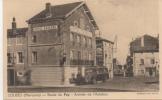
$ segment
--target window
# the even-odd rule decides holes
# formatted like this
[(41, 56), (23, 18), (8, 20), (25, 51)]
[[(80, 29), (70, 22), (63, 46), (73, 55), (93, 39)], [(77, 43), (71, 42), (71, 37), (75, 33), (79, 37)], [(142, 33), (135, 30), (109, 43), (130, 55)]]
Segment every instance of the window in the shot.
[(17, 55), (17, 63), (23, 63), (23, 53), (22, 52), (18, 52)]
[(107, 59), (107, 54), (105, 54), (105, 59)]
[(88, 40), (88, 44), (92, 47), (92, 39), (90, 37)]
[(74, 26), (78, 27), (78, 21), (75, 20), (74, 22)]
[(74, 33), (70, 33), (70, 41), (74, 41)]
[(71, 76), (73, 80), (75, 77), (75, 73), (72, 73)]
[(143, 65), (144, 65), (144, 59), (140, 59), (140, 64)]
[(8, 38), (7, 41), (7, 45), (10, 46), (11, 46), (12, 42), (11, 38)]
[(34, 51), (32, 53), (32, 63), (37, 63), (37, 53), (38, 52)]
[(88, 60), (88, 53), (89, 52), (85, 51), (85, 59)]
[(144, 74), (144, 70), (141, 70), (141, 73)]
[(74, 58), (74, 51), (71, 50), (70, 53), (70, 60), (73, 60)]
[(83, 37), (83, 42), (84, 46), (86, 43), (86, 39), (87, 38)]
[(24, 44), (24, 37), (16, 37), (16, 43), (17, 45), (21, 45)]
[(81, 36), (77, 35), (77, 42), (80, 43), (81, 43)]
[(84, 29), (85, 25), (84, 20), (83, 18), (80, 18), (80, 28)]
[[(78, 60), (81, 60), (81, 52), (79, 50), (77, 56), (78, 56)], [(79, 61), (78, 63), (80, 63)]]
[(12, 63), (12, 54), (11, 53), (7, 53), (7, 59), (8, 63)]
[(90, 54), (89, 52), (88, 59), (89, 61), (92, 60), (91, 52)]
[(92, 39), (90, 39), (90, 45), (92, 48)]
[(155, 64), (155, 60), (153, 59), (151, 59), (150, 62), (151, 64)]
[(35, 34), (32, 38), (32, 42), (34, 42), (34, 44), (37, 40)]
[(106, 46), (107, 46), (106, 42), (105, 45)]
[(102, 55), (100, 54), (104, 53), (102, 52), (102, 48), (97, 48), (96, 50), (96, 54)]

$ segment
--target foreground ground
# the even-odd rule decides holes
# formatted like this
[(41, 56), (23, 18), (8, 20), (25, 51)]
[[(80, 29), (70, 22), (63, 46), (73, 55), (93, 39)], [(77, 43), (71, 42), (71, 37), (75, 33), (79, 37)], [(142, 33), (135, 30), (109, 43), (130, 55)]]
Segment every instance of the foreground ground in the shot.
[(158, 77), (154, 78), (148, 77), (150, 78), (146, 77), (116, 77), (113, 79), (106, 80), (108, 81), (104, 83), (100, 83), (95, 85), (84, 85), (80, 87), (95, 88), (95, 87), (98, 88), (98, 87), (101, 88), (108, 89), (117, 90), (121, 90), (134, 91), (138, 91), (140, 92), (149, 91), (147, 92), (151, 91), (151, 92), (155, 91), (159, 91), (159, 82)]
[(63, 87), (32, 87), (30, 86), (26, 87), (12, 87), (8, 88), (8, 91), (11, 92), (21, 92), (19, 93), (26, 92), (158, 92), (159, 90), (159, 82), (157, 77), (155, 78), (136, 77), (135, 77), (115, 77), (115, 78), (107, 80), (105, 83), (99, 82), (98, 83), (93, 85), (94, 84), (82, 85), (77, 86)]

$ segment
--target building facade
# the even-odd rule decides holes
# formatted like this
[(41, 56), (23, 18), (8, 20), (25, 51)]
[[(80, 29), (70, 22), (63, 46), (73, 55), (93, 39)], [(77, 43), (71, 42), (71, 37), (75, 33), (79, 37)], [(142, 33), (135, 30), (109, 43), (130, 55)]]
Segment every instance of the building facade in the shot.
[(148, 35), (144, 35), (144, 36), (137, 38), (133, 41), (130, 44), (130, 52), (133, 59), (133, 72), (134, 76), (148, 76), (152, 77), (160, 75), (159, 74), (159, 38), (157, 37), (153, 37)]
[(7, 30), (7, 74), (8, 86), (13, 86), (22, 84), (26, 83), (27, 76), (26, 78), (25, 74), (26, 74), (28, 70), (27, 65), (27, 33), (28, 29), (26, 28), (18, 28), (16, 27), (16, 23), (15, 18), (13, 18), (12, 27), (12, 28)]
[(109, 78), (113, 78), (113, 45), (114, 43), (108, 40), (104, 39), (100, 37), (96, 37), (96, 65), (99, 66), (107, 67), (108, 69), (109, 74)]
[(95, 55), (96, 57), (96, 55), (95, 32), (98, 28), (96, 24), (92, 15), (87, 6), (84, 2), (74, 2), (76, 3), (72, 3), (61, 5), (52, 6), (50, 3), (47, 3), (45, 9), (27, 21), (29, 29), (28, 30), (28, 65), (31, 71), (31, 82), (33, 86), (46, 86), (63, 85), (70, 84), (70, 80), (69, 79), (76, 76), (78, 72), (84, 73), (83, 70), (85, 67), (94, 66), (96, 62)]

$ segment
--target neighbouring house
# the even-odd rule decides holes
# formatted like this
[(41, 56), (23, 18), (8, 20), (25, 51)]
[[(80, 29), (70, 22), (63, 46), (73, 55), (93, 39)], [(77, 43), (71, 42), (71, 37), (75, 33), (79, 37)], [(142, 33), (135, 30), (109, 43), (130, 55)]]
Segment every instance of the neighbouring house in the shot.
[(149, 76), (153, 77), (159, 75), (159, 37), (155, 37), (148, 35), (144, 35), (142, 36), (138, 38), (137, 38), (130, 43), (130, 52), (133, 59), (133, 72), (134, 76)]
[[(62, 85), (66, 85), (70, 84), (69, 78), (76, 77), (77, 73), (79, 72), (83, 73), (83, 69), (86, 67), (92, 67), (96, 65), (96, 50), (95, 35), (95, 31), (99, 29), (89, 9), (85, 3), (86, 2), (73, 2), (75, 3), (70, 3), (61, 5), (57, 5), (53, 6), (49, 3), (46, 3), (45, 9), (28, 20), (27, 21), (29, 27), (28, 31), (28, 65), (31, 71), (31, 80), (32, 86), (49, 86)], [(109, 55), (107, 55), (107, 59), (109, 59)]]
[(29, 76), (26, 76), (28, 70), (27, 61), (27, 34), (28, 28), (17, 28), (16, 26), (16, 22), (14, 17), (12, 23), (12, 28), (7, 30), (7, 78), (8, 86), (14, 86), (24, 84), (26, 84), (27, 78)]
[(109, 78), (113, 78), (113, 44), (114, 44), (113, 42), (106, 39), (100, 37), (96, 37), (96, 65), (99, 66), (107, 67), (108, 69), (109, 74)]

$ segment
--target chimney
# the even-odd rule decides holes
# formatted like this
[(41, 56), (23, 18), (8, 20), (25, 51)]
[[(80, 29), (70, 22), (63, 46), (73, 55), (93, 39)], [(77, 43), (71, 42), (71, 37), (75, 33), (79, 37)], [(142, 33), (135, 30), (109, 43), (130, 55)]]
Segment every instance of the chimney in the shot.
[(12, 25), (12, 29), (16, 29), (16, 20), (14, 16), (13, 18)]
[(51, 5), (50, 3), (46, 3), (46, 6), (47, 16), (50, 16), (52, 14), (52, 10)]

